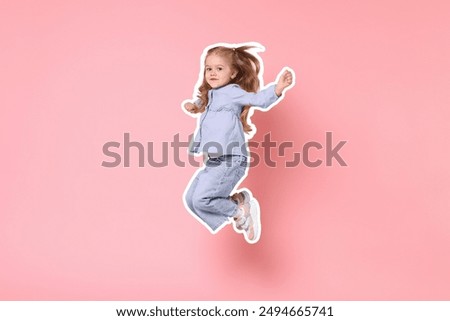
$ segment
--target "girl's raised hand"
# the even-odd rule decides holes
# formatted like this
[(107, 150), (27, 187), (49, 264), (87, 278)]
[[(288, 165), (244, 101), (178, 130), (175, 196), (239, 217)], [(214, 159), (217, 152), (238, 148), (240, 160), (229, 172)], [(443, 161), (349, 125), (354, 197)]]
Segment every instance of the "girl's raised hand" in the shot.
[(193, 103), (188, 103), (190, 102), (186, 103), (185, 102), (184, 107), (188, 112), (193, 113), (195, 111), (196, 107)]
[(287, 70), (285, 70), (280, 76), (275, 88), (275, 92), (277, 96), (281, 96), (282, 93), (285, 88), (289, 86), (293, 83), (293, 75), (291, 71)]

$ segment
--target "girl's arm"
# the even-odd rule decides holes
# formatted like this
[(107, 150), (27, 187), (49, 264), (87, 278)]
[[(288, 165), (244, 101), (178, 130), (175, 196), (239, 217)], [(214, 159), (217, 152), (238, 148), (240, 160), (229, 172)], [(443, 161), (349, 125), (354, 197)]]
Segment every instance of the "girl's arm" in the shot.
[(248, 105), (258, 107), (266, 108), (274, 104), (276, 100), (280, 97), (287, 88), (293, 84), (293, 74), (290, 70), (286, 70), (277, 77), (278, 81), (274, 83), (268, 87), (256, 93), (249, 93), (237, 86), (233, 87), (233, 100), (237, 103), (241, 105)]

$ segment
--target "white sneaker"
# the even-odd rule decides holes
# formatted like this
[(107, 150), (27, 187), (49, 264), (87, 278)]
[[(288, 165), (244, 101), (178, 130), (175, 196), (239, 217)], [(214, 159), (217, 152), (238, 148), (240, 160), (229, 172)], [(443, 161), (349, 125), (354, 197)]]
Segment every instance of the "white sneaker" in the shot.
[(236, 232), (241, 233), (243, 232), (245, 238), (248, 243), (253, 244), (258, 242), (261, 233), (260, 210), (257, 200), (253, 198), (247, 203), (241, 204), (239, 207), (241, 214), (235, 221), (235, 228)]
[[(252, 199), (250, 202), (250, 216), (251, 220), (249, 229), (245, 231), (244, 236), (247, 242), (251, 244), (254, 244), (259, 241), (259, 240), (261, 233), (261, 232), (260, 209), (259, 204), (256, 199)], [(249, 234), (251, 234), (251, 226), (253, 229), (253, 236), (254, 237), (250, 238)]]

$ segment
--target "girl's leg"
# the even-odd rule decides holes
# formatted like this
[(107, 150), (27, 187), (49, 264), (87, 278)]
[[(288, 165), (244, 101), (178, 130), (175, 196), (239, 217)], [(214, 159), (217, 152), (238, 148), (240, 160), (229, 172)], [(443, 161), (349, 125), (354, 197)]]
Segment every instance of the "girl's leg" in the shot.
[(208, 161), (206, 168), (199, 172), (192, 182), (185, 195), (185, 201), (190, 210), (202, 220), (213, 232), (217, 230), (231, 218), (235, 219), (234, 220), (236, 232), (244, 232), (245, 239), (250, 243), (256, 243), (259, 239), (261, 228), (259, 214), (259, 206), (256, 200), (251, 198), (249, 192), (243, 191), (229, 196), (231, 192), (243, 176), (244, 176), (247, 164), (239, 157), (233, 157), (233, 162), (221, 161)]
[(230, 194), (236, 185), (245, 173), (246, 166), (245, 157), (236, 156), (222, 161), (216, 160), (208, 160), (206, 167), (198, 176), (198, 181), (192, 194), (192, 203), (195, 213), (210, 227), (212, 231), (216, 230), (229, 220), (229, 219), (237, 214), (238, 206), (230, 197)]

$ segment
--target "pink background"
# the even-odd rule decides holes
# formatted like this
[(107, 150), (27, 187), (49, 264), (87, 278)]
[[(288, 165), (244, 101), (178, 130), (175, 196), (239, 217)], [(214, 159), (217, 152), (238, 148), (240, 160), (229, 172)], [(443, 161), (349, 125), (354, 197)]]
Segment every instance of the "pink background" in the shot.
[[(0, 144), (1, 148), (0, 261), (0, 300), (450, 300), (449, 133), (449, 6), (447, 1), (353, 1), (279, 1), (263, 4), (259, 1), (196, 1), (194, 5), (179, 1), (3, 1), (0, 5)], [(294, 148), (278, 160), (281, 164), (310, 140), (325, 144), (325, 132), (333, 132), (333, 141), (348, 140), (340, 153), (349, 166), (309, 168), (303, 165), (293, 168), (260, 166), (252, 169), (243, 186), (251, 189), (262, 207), (263, 233), (259, 244), (249, 245), (228, 226), (213, 236), (185, 210), (181, 196), (196, 168), (171, 165), (163, 168), (137, 167), (137, 153), (133, 154), (132, 167), (103, 168), (102, 145), (109, 141), (123, 142), (123, 133), (129, 132), (133, 141), (154, 142), (157, 161), (162, 154), (161, 141), (171, 141), (177, 132), (183, 140), (195, 130), (195, 120), (182, 113), (180, 102), (191, 96), (199, 71), (199, 59), (203, 49), (211, 43), (257, 41), (264, 45), (265, 81), (270, 83), (284, 65), (296, 70), (297, 84), (282, 103), (267, 113), (255, 112), (253, 120), (259, 130), (253, 140), (258, 142), (269, 131), (275, 141), (294, 141)], [(181, 159), (187, 161), (186, 149), (181, 150)], [(323, 150), (311, 155), (323, 158)]]

